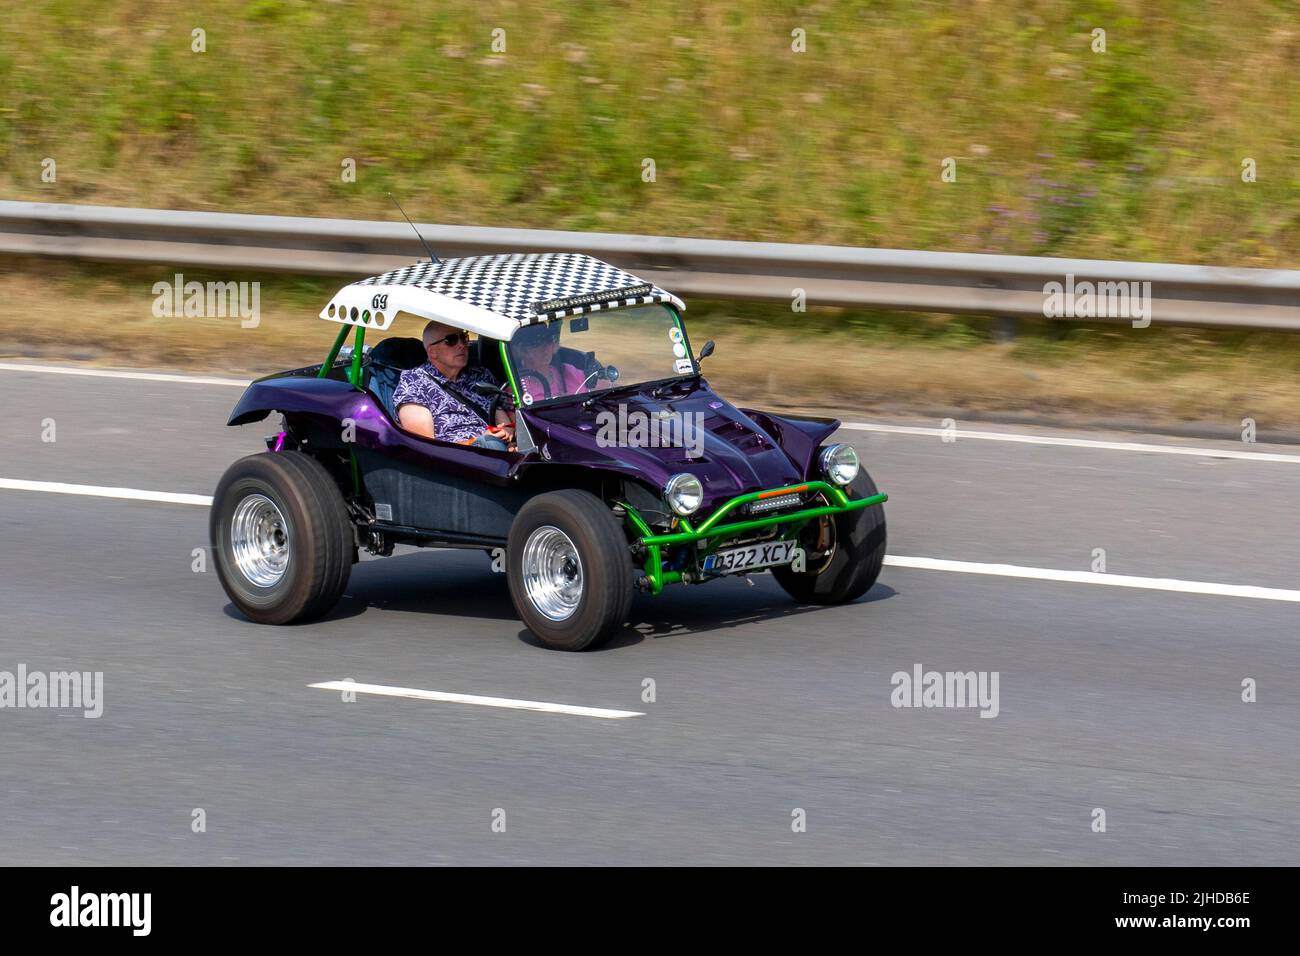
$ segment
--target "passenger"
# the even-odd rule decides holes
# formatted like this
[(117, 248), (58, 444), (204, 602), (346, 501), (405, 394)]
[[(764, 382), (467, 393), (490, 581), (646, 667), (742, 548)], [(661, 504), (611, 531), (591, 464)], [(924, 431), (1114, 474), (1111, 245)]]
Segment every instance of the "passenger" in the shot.
[(547, 399), (570, 395), (585, 391), (584, 384), (586, 376), (581, 368), (568, 362), (556, 361), (561, 328), (559, 322), (554, 323), (528, 326), (517, 331), (512, 340), (513, 352), (519, 356), (519, 386), (535, 399)]
[(468, 366), (468, 333), (432, 320), (424, 329), (423, 341), (429, 362), (415, 368), (403, 371), (393, 395), (393, 402), (401, 427), (410, 433), (438, 440), (506, 451), (515, 438), (507, 411), (497, 408), (494, 425), (486, 424), (491, 398), (475, 391), (473, 386), (485, 383), (498, 384), (486, 368)]

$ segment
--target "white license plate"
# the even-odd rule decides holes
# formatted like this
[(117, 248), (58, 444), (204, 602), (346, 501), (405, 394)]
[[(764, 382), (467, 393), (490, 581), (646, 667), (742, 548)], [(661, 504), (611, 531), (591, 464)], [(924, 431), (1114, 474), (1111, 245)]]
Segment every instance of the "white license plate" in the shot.
[(795, 541), (777, 541), (718, 551), (706, 557), (703, 566), (704, 572), (722, 574), (791, 563), (794, 556)]

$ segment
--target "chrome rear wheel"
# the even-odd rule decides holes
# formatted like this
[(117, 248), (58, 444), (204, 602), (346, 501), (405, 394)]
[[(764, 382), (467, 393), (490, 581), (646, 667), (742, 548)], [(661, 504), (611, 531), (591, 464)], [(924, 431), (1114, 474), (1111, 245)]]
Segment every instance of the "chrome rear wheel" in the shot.
[(220, 583), (238, 611), (255, 622), (278, 625), (313, 619), (327, 613), (337, 602), (346, 587), (354, 555), (354, 535), (345, 501), (330, 471), (318, 461), (297, 450), (250, 455), (230, 465), (215, 490), (208, 524)]
[(269, 498), (260, 494), (252, 494), (240, 501), (232, 515), (230, 529), (232, 558), (240, 573), (253, 585), (263, 588), (274, 587), (284, 576), (290, 559), (290, 546), (287, 524), (277, 505)]

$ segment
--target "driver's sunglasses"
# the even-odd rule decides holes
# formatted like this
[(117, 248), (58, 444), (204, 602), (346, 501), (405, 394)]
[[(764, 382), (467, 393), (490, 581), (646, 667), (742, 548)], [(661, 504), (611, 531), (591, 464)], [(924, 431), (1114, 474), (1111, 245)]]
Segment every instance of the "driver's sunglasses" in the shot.
[(468, 344), (469, 340), (469, 332), (460, 331), (462, 332), (453, 333), (438, 339), (433, 340), (433, 345), (442, 345), (453, 346), (461, 343)]

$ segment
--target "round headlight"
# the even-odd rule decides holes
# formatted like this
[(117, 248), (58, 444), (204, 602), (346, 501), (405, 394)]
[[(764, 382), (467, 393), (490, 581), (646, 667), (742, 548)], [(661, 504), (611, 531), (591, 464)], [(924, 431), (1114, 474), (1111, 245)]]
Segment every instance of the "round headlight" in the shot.
[(703, 490), (700, 481), (692, 474), (682, 473), (670, 478), (664, 487), (664, 496), (671, 509), (677, 514), (683, 516), (690, 515), (699, 509), (703, 500)]
[(830, 481), (841, 486), (849, 485), (858, 474), (860, 466), (858, 455), (851, 445), (840, 443), (827, 446), (821, 453), (820, 460), (822, 471)]

